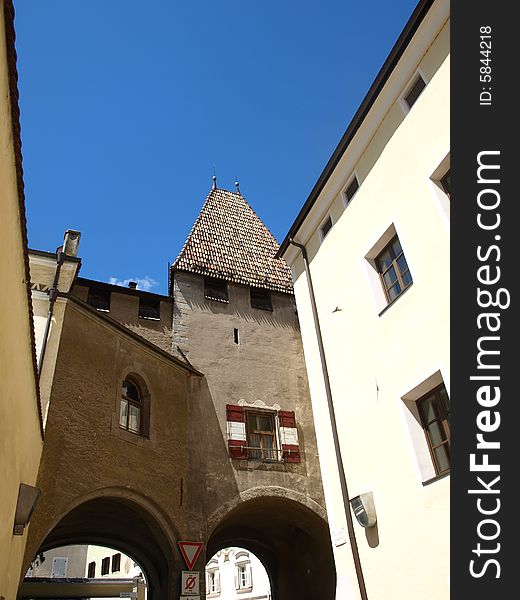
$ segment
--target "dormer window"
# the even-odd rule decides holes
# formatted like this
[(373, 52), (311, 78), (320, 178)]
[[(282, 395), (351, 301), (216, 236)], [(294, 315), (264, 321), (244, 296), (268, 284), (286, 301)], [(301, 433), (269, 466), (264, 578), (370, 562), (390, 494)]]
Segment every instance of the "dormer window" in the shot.
[(204, 294), (205, 298), (218, 301), (225, 302), (229, 302), (228, 291), (228, 283), (224, 280), (211, 277), (204, 277)]

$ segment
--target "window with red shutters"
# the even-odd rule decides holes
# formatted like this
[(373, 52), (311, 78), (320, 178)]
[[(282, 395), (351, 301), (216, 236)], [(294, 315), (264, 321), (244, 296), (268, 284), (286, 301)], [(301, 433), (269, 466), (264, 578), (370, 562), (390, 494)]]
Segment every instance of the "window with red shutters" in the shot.
[(230, 457), (237, 459), (247, 459), (247, 441), (245, 433), (245, 412), (243, 406), (233, 405), (227, 405), (226, 408), (228, 439), (228, 448)]
[(295, 414), (293, 411), (278, 411), (282, 452), (282, 459), (288, 463), (297, 463), (301, 462), (300, 449), (297, 434)]
[(231, 458), (244, 460), (279, 461), (290, 463), (301, 463), (300, 449), (298, 440), (295, 415), (294, 411), (274, 411), (263, 409), (257, 409), (236, 405), (226, 405), (226, 411), (229, 453)]

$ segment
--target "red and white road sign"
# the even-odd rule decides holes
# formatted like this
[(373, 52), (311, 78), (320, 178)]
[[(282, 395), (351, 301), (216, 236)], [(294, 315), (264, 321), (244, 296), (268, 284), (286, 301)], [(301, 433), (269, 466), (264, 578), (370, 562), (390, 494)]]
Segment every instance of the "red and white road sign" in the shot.
[(203, 543), (201, 542), (179, 541), (178, 544), (185, 561), (189, 569), (191, 570), (195, 564), (199, 556), (203, 546)]
[(200, 572), (186, 571), (182, 571), (181, 576), (181, 595), (199, 595), (200, 576)]

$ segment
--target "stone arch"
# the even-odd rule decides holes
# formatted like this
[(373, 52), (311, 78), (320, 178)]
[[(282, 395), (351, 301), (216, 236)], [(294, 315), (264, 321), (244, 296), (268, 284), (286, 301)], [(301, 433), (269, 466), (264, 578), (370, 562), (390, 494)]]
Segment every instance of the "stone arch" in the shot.
[(207, 558), (211, 557), (220, 549), (232, 546), (239, 546), (251, 551), (260, 559), (267, 571), (270, 581), (273, 600), (298, 600), (311, 599), (330, 600), (334, 598), (336, 578), (329, 532), (324, 509), (313, 500), (292, 490), (276, 487), (252, 488), (241, 494), (239, 498), (229, 502), (213, 514), (208, 521), (210, 533), (207, 546)]
[(147, 579), (150, 597), (159, 600), (172, 600), (175, 596), (176, 584), (181, 568), (181, 562), (176, 543), (178, 537), (176, 529), (153, 503), (138, 493), (120, 488), (105, 488), (79, 498), (57, 519), (40, 546), (39, 551), (46, 551), (57, 547), (75, 544), (91, 544), (111, 547), (130, 556), (140, 564)]

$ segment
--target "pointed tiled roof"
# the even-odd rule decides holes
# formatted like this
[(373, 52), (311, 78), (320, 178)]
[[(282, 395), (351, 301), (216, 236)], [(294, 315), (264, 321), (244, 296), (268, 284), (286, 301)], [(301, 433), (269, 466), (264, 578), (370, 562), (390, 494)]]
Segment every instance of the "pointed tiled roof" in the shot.
[(172, 266), (172, 270), (185, 271), (210, 276), (245, 285), (286, 293), (294, 293), (290, 269), (284, 259), (276, 259), (275, 255), (279, 248), (278, 242), (246, 201), (240, 194), (221, 189), (215, 188), (210, 191), (186, 241), (179, 255)]

